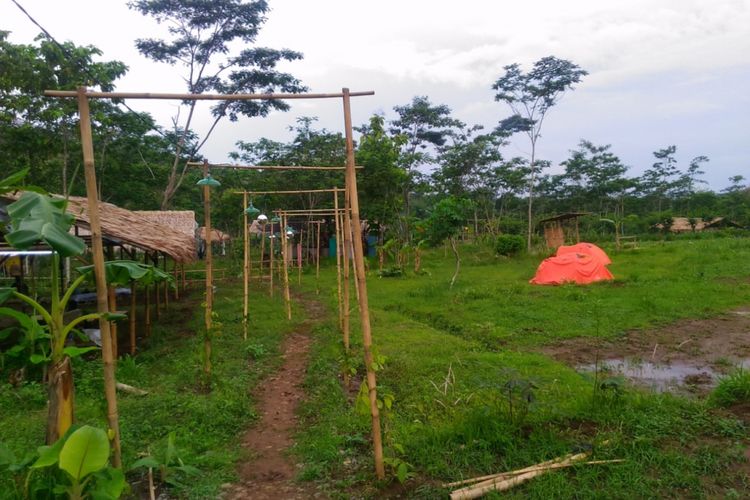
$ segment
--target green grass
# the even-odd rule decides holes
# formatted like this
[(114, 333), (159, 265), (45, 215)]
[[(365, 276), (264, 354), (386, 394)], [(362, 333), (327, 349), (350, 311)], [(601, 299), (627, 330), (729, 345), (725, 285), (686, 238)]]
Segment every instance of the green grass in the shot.
[(737, 404), (750, 403), (750, 372), (742, 368), (740, 368), (720, 379), (718, 384), (712, 393), (710, 397), (711, 402), (719, 406), (728, 407)]
[[(426, 275), (377, 279), (375, 268), (370, 271), (368, 285), (374, 340), (378, 352), (388, 358), (378, 377), (379, 393), (394, 395), (394, 409), (384, 415), (385, 455), (410, 463), (413, 476), (399, 492), (410, 498), (439, 498), (447, 495), (439, 483), (522, 467), (593, 445), (596, 459), (625, 459), (625, 463), (550, 473), (508, 493), (511, 498), (621, 498), (734, 496), (750, 485), (742, 467), (749, 436), (743, 422), (729, 414), (716, 413), (705, 400), (641, 392), (626, 386), (595, 390), (593, 379), (534, 351), (541, 345), (576, 336), (616, 338), (627, 330), (657, 326), (685, 317), (707, 317), (750, 302), (749, 239), (722, 239), (648, 244), (638, 251), (610, 252), (615, 282), (587, 286), (537, 287), (528, 284), (541, 257), (498, 258), (480, 247), (462, 249), (463, 265), (455, 288), (448, 287), (454, 263), (439, 250), (428, 253), (423, 259)], [(305, 465), (302, 476), (327, 485), (332, 496), (348, 497), (353, 490), (366, 497), (381, 497), (393, 489), (373, 482), (373, 463), (370, 454), (368, 417), (353, 410), (336, 378), (340, 370), (341, 348), (334, 322), (321, 331), (308, 374), (311, 397), (304, 410), (305, 421), (296, 452)], [(322, 289), (334, 291), (324, 297), (335, 305), (335, 274), (329, 267), (323, 277)], [(352, 335), (356, 356), (361, 356), (356, 320)]]
[[(190, 487), (172, 489), (170, 494), (186, 498), (215, 498), (221, 485), (236, 479), (235, 464), (242, 455), (240, 436), (256, 419), (251, 392), (263, 377), (280, 364), (279, 347), (284, 334), (294, 326), (286, 320), (283, 305), (278, 296), (272, 301), (266, 293), (252, 293), (250, 331), (247, 342), (241, 338), (242, 284), (235, 282), (219, 284), (214, 307), (224, 328), (214, 340), (212, 389), (209, 393), (202, 388), (202, 339), (197, 336), (203, 326), (203, 309), (200, 304), (201, 290), (195, 285), (190, 298), (170, 304), (170, 309), (154, 327), (153, 334), (134, 358), (121, 358), (118, 364), (118, 380), (148, 391), (147, 397), (118, 393), (123, 459), (126, 468), (141, 456), (163, 447), (169, 432), (176, 431), (176, 447), (184, 463), (198, 468), (201, 474), (183, 481)], [(36, 383), (28, 383), (17, 389), (0, 383), (0, 439), (20, 457), (43, 443), (46, 413), (46, 395), (42, 386)], [(76, 361), (74, 368), (76, 384), (76, 416), (79, 424), (106, 425), (101, 364), (95, 356), (90, 361)], [(12, 494), (4, 477), (0, 478), (0, 499)], [(131, 484), (141, 481), (142, 471), (133, 471), (127, 475)], [(301, 310), (294, 309), (295, 324), (301, 320)]]

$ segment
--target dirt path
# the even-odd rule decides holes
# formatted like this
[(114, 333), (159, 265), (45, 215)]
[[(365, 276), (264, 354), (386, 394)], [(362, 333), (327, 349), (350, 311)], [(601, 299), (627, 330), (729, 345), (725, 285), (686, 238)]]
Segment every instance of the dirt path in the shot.
[(282, 346), (283, 364), (278, 371), (266, 378), (256, 392), (257, 408), (260, 419), (243, 437), (243, 446), (250, 450), (253, 458), (238, 466), (240, 482), (227, 489), (223, 497), (227, 499), (298, 499), (323, 498), (312, 486), (294, 483), (297, 468), (286, 453), (293, 443), (292, 437), (297, 426), (296, 408), (305, 395), (301, 386), (307, 368), (309, 352), (312, 341), (310, 333), (315, 324), (325, 316), (325, 310), (323, 304), (301, 297), (297, 297), (305, 308), (307, 320), (286, 337)]

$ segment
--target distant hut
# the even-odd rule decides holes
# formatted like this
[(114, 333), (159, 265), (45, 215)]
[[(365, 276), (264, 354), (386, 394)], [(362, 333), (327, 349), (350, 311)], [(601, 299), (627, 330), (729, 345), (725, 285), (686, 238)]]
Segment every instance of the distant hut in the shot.
[(582, 216), (590, 215), (589, 213), (579, 212), (572, 212), (558, 215), (540, 220), (539, 223), (543, 227), (546, 245), (550, 249), (555, 249), (567, 243), (572, 244), (580, 243), (580, 236), (578, 218)]

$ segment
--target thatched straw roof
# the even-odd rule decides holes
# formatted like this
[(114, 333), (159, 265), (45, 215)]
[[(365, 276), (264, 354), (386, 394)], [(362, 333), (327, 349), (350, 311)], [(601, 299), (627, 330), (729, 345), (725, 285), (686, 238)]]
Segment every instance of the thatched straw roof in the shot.
[[(695, 227), (691, 226), (691, 219), (686, 217), (672, 217), (672, 224), (669, 229), (672, 233), (691, 232), (700, 232), (707, 229), (714, 229), (722, 227), (742, 227), (737, 224), (723, 217), (717, 217), (709, 220), (705, 220), (701, 218), (694, 218), (693, 221)], [(655, 225), (655, 228), (662, 229), (664, 225), (660, 223)]]
[(195, 212), (186, 210), (184, 211), (135, 211), (133, 212), (151, 221), (159, 224), (168, 226), (192, 238), (195, 238), (198, 225), (195, 219)]

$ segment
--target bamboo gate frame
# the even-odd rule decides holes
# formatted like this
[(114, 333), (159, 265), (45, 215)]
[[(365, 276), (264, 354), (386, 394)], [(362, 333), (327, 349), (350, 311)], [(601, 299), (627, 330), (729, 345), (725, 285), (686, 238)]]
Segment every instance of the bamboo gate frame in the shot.
[[(165, 93), (103, 92), (90, 91), (85, 87), (80, 87), (75, 91), (46, 90), (43, 94), (48, 97), (77, 98), (78, 103), (85, 182), (90, 219), (92, 253), (97, 294), (97, 311), (103, 315), (99, 320), (102, 340), (103, 371), (107, 408), (107, 421), (113, 436), (113, 466), (122, 467), (119, 424), (116, 394), (116, 385), (109, 323), (103, 316), (109, 312), (97, 189), (89, 99), (117, 99), (222, 100), (318, 99), (323, 98), (342, 98), (346, 146), (346, 158), (345, 167), (330, 167), (345, 170), (346, 185), (345, 190), (345, 228), (344, 235), (350, 234), (353, 241), (353, 252), (361, 322), (368, 391), (372, 421), (372, 435), (376, 474), (381, 479), (385, 477), (379, 411), (377, 406), (376, 377), (373, 368), (372, 337), (365, 272), (355, 168), (351, 111), (351, 97), (374, 95), (374, 91), (352, 92), (347, 88), (343, 88), (341, 93), (315, 94), (199, 94)], [(277, 170), (272, 167), (261, 167), (257, 170)], [(305, 170), (300, 167), (282, 169)], [(210, 249), (210, 231), (207, 236)], [(210, 285), (210, 275), (206, 281)]]
[[(232, 194), (243, 195), (243, 338), (247, 340), (249, 312), (249, 282), (252, 270), (249, 242), (249, 232), (248, 217), (245, 209), (248, 205), (248, 197), (262, 195), (285, 195), (319, 193), (334, 193), (334, 202), (337, 206), (338, 192), (344, 192), (344, 188), (333, 187), (328, 189), (290, 190), (248, 191), (233, 191)], [(319, 220), (317, 221), (308, 221), (308, 232), (310, 223), (317, 225), (316, 238), (316, 293), (319, 294), (320, 247), (320, 227), (325, 221)], [(263, 222), (261, 241), (262, 246), (259, 267), (259, 277), (262, 281), (265, 235), (265, 222)], [(285, 301), (288, 319), (291, 320), (291, 310), (288, 291), (288, 279), (285, 282)], [(273, 289), (273, 249), (271, 241), (270, 272), (270, 291), (272, 297)], [(341, 284), (339, 279), (338, 301), (339, 299), (338, 310), (342, 309), (340, 288)], [(274, 214), (282, 214), (291, 213), (291, 211), (273, 210)], [(286, 223), (282, 220), (281, 232), (285, 233)], [(298, 256), (298, 269), (300, 274), (302, 266), (301, 261)], [(337, 258), (337, 271), (340, 276), (339, 262)], [(320, 167), (302, 167), (306, 169), (316, 169)], [(339, 239), (337, 223), (336, 242)], [(232, 166), (232, 168), (244, 168), (240, 166)], [(288, 266), (286, 258), (283, 265)], [(328, 171), (330, 167), (322, 167)], [(309, 231), (308, 233), (308, 248), (309, 246)], [(288, 268), (285, 272), (288, 278)], [(322, 216), (328, 213), (315, 215)], [(325, 210), (330, 212), (330, 208)]]

